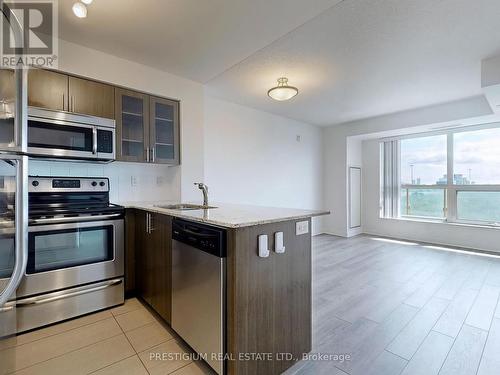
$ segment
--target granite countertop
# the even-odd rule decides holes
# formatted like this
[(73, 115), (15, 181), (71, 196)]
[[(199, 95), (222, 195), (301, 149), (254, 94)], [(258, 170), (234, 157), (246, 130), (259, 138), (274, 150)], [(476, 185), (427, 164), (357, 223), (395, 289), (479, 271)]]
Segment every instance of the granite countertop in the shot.
[(330, 212), (325, 210), (311, 210), (243, 205), (220, 203), (209, 203), (217, 208), (197, 210), (175, 210), (162, 208), (156, 206), (163, 205), (175, 204), (180, 202), (162, 201), (156, 201), (154, 202), (123, 202), (117, 203), (128, 208), (140, 209), (194, 221), (206, 223), (228, 228), (237, 228), (278, 222), (301, 219), (330, 214)]

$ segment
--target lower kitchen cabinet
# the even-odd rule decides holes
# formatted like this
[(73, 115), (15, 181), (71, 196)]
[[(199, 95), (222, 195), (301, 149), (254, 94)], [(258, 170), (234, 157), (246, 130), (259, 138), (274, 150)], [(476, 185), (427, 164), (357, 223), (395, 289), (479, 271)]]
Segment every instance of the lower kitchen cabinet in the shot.
[(135, 279), (136, 293), (140, 297), (147, 303), (164, 319), (170, 324), (171, 319), (171, 261), (172, 256), (171, 245), (171, 217), (164, 215), (151, 213), (143, 211), (136, 211), (135, 218), (135, 268), (136, 274)]

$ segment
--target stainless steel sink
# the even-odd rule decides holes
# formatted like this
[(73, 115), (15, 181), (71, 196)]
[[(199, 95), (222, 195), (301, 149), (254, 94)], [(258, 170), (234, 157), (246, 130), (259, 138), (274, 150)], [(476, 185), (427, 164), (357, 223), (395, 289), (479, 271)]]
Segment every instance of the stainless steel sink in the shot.
[(190, 204), (172, 204), (170, 205), (159, 205), (155, 206), (155, 207), (173, 210), (194, 210), (209, 209), (213, 209), (218, 207), (210, 206), (209, 206)]

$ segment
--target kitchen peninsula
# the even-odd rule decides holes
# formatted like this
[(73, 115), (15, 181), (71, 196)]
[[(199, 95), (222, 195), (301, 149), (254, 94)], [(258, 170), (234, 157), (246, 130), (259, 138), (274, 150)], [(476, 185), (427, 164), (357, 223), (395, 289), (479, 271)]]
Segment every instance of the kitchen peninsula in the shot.
[[(222, 229), (226, 233), (225, 284), (223, 295), (225, 302), (224, 316), (225, 366), (224, 374), (280, 374), (311, 350), (312, 323), (311, 318), (311, 217), (330, 214), (325, 211), (273, 208), (227, 204), (212, 204), (217, 208), (184, 210), (163, 208), (172, 206), (168, 202), (126, 203), (127, 246), (126, 285), (127, 293), (139, 296), (155, 310), (165, 321), (173, 326), (172, 301), (172, 273), (179, 265), (173, 264), (172, 249), (172, 223), (178, 220)], [(263, 251), (266, 244), (269, 253)]]

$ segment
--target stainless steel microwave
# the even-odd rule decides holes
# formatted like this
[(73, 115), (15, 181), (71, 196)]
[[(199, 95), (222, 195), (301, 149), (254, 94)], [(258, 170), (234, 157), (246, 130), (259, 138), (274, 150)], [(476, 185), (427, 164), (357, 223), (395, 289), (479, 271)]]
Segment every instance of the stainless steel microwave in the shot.
[(56, 111), (32, 107), (28, 108), (28, 153), (34, 156), (102, 161), (113, 161), (115, 157), (115, 120), (60, 111)]

